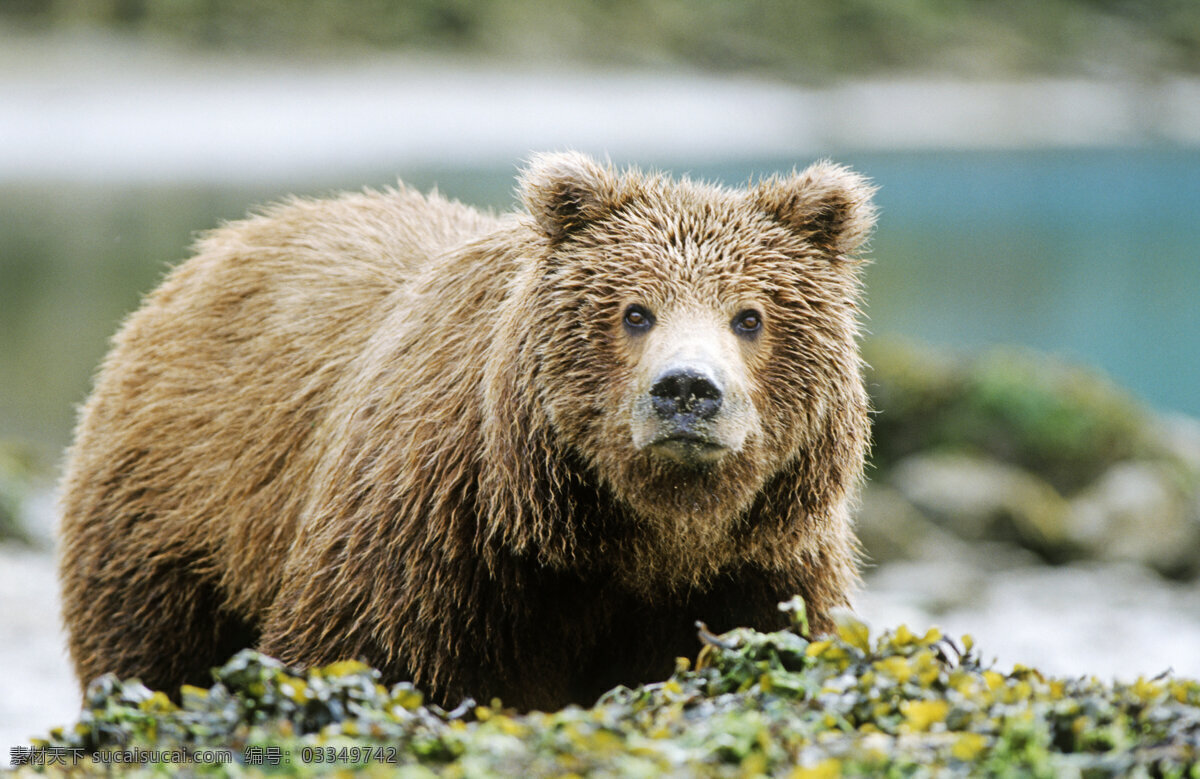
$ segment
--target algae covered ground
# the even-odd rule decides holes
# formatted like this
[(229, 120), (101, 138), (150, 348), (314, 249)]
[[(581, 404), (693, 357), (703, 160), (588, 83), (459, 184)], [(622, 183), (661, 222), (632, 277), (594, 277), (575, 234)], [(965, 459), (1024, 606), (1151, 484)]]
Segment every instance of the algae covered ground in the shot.
[(469, 701), (450, 711), (426, 704), (411, 684), (381, 685), (377, 672), (357, 662), (344, 662), (303, 673), (247, 650), (216, 671), (210, 689), (184, 688), (180, 705), (136, 682), (103, 677), (90, 687), (81, 721), (31, 746), (18, 773), (100, 770), (119, 764), (122, 772), (308, 776), (332, 773), (415, 776), (975, 776), (1139, 776), (1200, 777), (1200, 682), (1166, 675), (1108, 684), (1093, 678), (1052, 678), (1020, 665), (1007, 672), (987, 665), (969, 635), (956, 641), (933, 630), (918, 636), (903, 626), (872, 638), (863, 624), (846, 615), (833, 636), (809, 637), (802, 604), (789, 603), (794, 628), (769, 635), (742, 628), (717, 636), (698, 626), (703, 645), (695, 664), (682, 659), (668, 681), (610, 691), (591, 708), (569, 707), (557, 712), (516, 713), (495, 700), (485, 705)]

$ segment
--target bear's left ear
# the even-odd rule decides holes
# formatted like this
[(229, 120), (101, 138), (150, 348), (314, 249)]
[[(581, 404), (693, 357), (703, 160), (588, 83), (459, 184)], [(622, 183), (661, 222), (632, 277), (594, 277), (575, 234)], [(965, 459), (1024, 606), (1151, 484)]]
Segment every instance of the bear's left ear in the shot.
[(611, 167), (603, 167), (586, 155), (574, 152), (540, 154), (533, 157), (519, 179), (519, 193), (541, 231), (553, 241), (559, 241), (570, 233), (608, 213), (620, 205), (619, 182)]
[(846, 167), (828, 162), (817, 162), (803, 171), (784, 178), (774, 177), (761, 182), (748, 193), (755, 206), (797, 231), (817, 249), (834, 259), (851, 257), (864, 243), (875, 223), (876, 211), (871, 199), (876, 190), (866, 178)]

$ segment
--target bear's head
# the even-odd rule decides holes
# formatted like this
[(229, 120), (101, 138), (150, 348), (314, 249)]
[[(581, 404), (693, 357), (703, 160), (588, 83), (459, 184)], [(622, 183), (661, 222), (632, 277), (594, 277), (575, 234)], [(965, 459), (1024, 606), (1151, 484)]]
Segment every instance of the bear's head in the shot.
[(853, 258), (873, 226), (872, 189), (863, 178), (842, 167), (821, 162), (789, 177), (768, 179), (742, 191), (629, 170), (619, 173), (578, 153), (538, 155), (523, 174), (520, 192), (532, 218), (529, 262), (511, 295), (499, 338), (514, 348), (512, 359), (497, 361), (491, 386), (489, 400), (511, 435), (528, 437), (499, 451), (527, 453), (531, 462), (512, 463), (508, 479), (533, 533), (503, 532), (518, 543), (527, 542), (548, 560), (580, 557), (579, 539), (591, 533), (562, 514), (582, 495), (571, 483), (595, 481), (615, 507), (600, 539), (627, 561), (639, 583), (689, 582), (721, 568), (772, 526), (804, 521), (824, 500), (840, 501), (861, 470), (867, 423), (857, 344), (860, 262)]

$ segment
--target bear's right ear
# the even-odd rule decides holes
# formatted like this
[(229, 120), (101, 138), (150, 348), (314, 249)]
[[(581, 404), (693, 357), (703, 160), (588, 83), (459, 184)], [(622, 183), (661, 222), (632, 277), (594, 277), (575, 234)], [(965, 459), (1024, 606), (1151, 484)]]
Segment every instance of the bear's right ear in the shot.
[(619, 182), (611, 167), (603, 167), (586, 155), (575, 152), (540, 154), (533, 157), (519, 179), (519, 192), (541, 232), (552, 241), (559, 241), (570, 233), (608, 213), (620, 205)]

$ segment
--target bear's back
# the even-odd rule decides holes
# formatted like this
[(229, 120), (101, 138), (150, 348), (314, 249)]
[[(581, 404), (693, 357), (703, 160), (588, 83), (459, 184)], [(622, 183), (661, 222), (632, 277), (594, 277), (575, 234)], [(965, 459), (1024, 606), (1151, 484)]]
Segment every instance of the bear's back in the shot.
[(477, 236), (496, 230), (500, 219), (434, 193), (427, 195), (405, 188), (379, 192), (347, 193), (331, 199), (292, 199), (267, 208), (262, 214), (231, 223), (210, 232), (196, 244), (196, 258), (185, 264), (190, 266), (203, 256), (241, 256), (267, 265), (283, 281), (302, 280), (317, 272), (326, 273), (326, 281), (352, 280), (357, 283), (392, 288), (408, 279), (412, 272)]
[(454, 248), (496, 228), (500, 221), (461, 204), (403, 189), (344, 195), (330, 200), (293, 200), (210, 232), (197, 243), (195, 257), (175, 268), (119, 330), (82, 414), (64, 480), (63, 514), (70, 560), (105, 548), (99, 537), (150, 533), (184, 565), (205, 568), (219, 549), (217, 572), (234, 606), (259, 611), (272, 599), (303, 501), (301, 485), (312, 479), (321, 451), (311, 437), (350, 363), (390, 314), (408, 281), (452, 253)]

